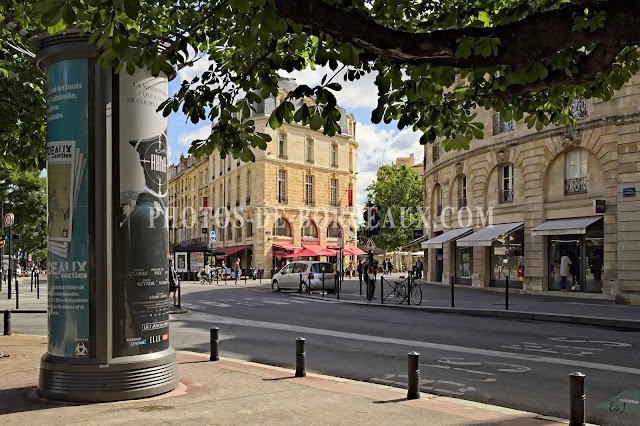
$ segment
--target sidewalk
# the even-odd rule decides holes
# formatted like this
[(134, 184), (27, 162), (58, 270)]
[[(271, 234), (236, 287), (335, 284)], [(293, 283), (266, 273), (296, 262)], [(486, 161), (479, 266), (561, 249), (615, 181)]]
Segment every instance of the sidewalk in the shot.
[(0, 336), (0, 353), (11, 355), (0, 359), (0, 413), (4, 424), (116, 424), (142, 422), (149, 424), (352, 424), (384, 424), (477, 425), (481, 424), (523, 426), (567, 424), (566, 421), (543, 417), (536, 414), (422, 393), (420, 400), (406, 400), (406, 390), (310, 373), (304, 378), (294, 378), (292, 370), (225, 358), (215, 362), (208, 362), (208, 355), (178, 351), (178, 368), (180, 383), (177, 389), (159, 397), (112, 403), (78, 404), (57, 402), (38, 398), (35, 388), (37, 383), (40, 358), (46, 349), (46, 340), (43, 336)]
[[(383, 306), (414, 309), (434, 312), (457, 313), (472, 315), (576, 323), (640, 330), (640, 305), (620, 305), (608, 300), (573, 297), (571, 293), (554, 295), (509, 294), (509, 310), (505, 310), (505, 289), (482, 289), (459, 285), (454, 287), (454, 296), (455, 308), (451, 308), (451, 287), (447, 285), (429, 283), (419, 281), (423, 296), (420, 306), (398, 305), (393, 294), (393, 283), (400, 281), (398, 273), (386, 277), (383, 292), (384, 302)], [(361, 296), (357, 279), (344, 280), (340, 294), (340, 302), (380, 306), (381, 292), (380, 285), (381, 281), (379, 275), (376, 282), (375, 299), (370, 303), (366, 298), (366, 286), (363, 281)], [(310, 297), (322, 298), (321, 291), (313, 291)], [(325, 298), (335, 300), (337, 295), (325, 295)], [(326, 285), (334, 286), (332, 281)]]
[[(47, 307), (47, 276), (44, 274), (40, 274), (40, 289), (39, 300), (35, 281), (33, 287), (33, 291), (31, 291), (31, 277), (21, 277), (18, 279), (19, 297), (19, 311), (29, 313), (46, 313)], [(12, 284), (11, 289), (11, 299), (8, 299), (8, 291), (6, 281), (2, 283), (2, 290), (0, 293), (0, 312), (8, 309), (16, 312), (15, 280)]]

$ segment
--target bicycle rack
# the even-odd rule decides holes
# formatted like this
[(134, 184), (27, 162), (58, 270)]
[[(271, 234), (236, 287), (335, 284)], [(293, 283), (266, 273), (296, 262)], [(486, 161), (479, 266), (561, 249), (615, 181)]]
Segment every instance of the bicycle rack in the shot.
[[(403, 282), (407, 280), (406, 278), (401, 281), (393, 281), (393, 282), (389, 280), (384, 278), (384, 276), (381, 276), (380, 295), (380, 303), (383, 304), (385, 300), (386, 300), (392, 296), (395, 301), (396, 284), (399, 283)], [(385, 282), (391, 289), (389, 293), (385, 296), (384, 291), (385, 293), (384, 286)]]

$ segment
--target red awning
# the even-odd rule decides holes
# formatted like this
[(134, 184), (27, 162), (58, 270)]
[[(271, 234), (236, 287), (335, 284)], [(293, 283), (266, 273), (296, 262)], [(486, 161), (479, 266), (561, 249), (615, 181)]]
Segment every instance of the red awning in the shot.
[[(367, 253), (354, 246), (351, 247), (342, 249), (342, 255), (345, 256), (364, 255)], [(339, 250), (339, 248), (333, 248), (332, 246), (331, 250), (335, 251), (336, 255), (338, 254)]]
[(249, 245), (243, 245), (239, 246), (235, 246), (218, 248), (215, 253), (216, 258), (220, 259), (222, 258), (223, 259), (235, 254), (251, 246)]
[(329, 257), (337, 255), (332, 250), (325, 249), (318, 245), (307, 245), (300, 251), (284, 256), (282, 257), (314, 257), (325, 256)]
[(273, 245), (274, 247), (278, 247), (284, 249), (288, 251), (297, 251), (302, 250), (302, 247), (291, 244), (282, 243), (276, 242), (274, 242)]
[(367, 253), (356, 246), (354, 245), (355, 246), (350, 246), (348, 250), (354, 255), (366, 255)]

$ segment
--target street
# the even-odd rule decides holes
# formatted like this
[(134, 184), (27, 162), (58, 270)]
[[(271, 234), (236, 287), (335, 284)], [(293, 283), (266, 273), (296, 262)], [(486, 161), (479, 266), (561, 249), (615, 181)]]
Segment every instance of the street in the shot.
[[(590, 326), (444, 314), (345, 304), (330, 296), (324, 300), (312, 299), (294, 292), (272, 293), (265, 279), (262, 284), (218, 285), (182, 284), (182, 306), (188, 308), (189, 313), (171, 315), (171, 344), (177, 350), (209, 352), (209, 327), (219, 326), (221, 355), (290, 368), (294, 367), (294, 338), (301, 336), (306, 338), (306, 361), (308, 370), (342, 377), (406, 387), (407, 353), (414, 350), (420, 353), (421, 391), (567, 418), (569, 403), (569, 373), (576, 371), (586, 374), (587, 421), (607, 425), (631, 425), (640, 422), (640, 366), (637, 361), (638, 333)], [(13, 333), (46, 334), (46, 314), (16, 314), (13, 319)]]

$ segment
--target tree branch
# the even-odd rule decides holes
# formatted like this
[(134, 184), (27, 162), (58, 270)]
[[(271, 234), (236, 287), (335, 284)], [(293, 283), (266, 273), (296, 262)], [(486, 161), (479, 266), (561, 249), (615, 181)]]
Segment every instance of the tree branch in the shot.
[[(350, 43), (364, 49), (369, 55), (382, 56), (390, 60), (411, 65), (431, 64), (436, 66), (467, 67), (491, 67), (497, 65), (510, 65), (516, 69), (533, 62), (539, 62), (550, 59), (554, 53), (572, 47), (584, 46), (591, 43), (616, 42), (628, 45), (640, 45), (640, 2), (636, 0), (586, 0), (569, 3), (557, 9), (528, 16), (519, 21), (492, 28), (469, 28), (442, 30), (425, 33), (404, 32), (381, 25), (355, 11), (348, 11), (327, 3), (322, 0), (273, 0), (280, 16), (326, 33), (338, 41)], [(466, 37), (498, 37), (501, 42), (497, 56), (482, 57), (473, 55), (467, 58), (456, 58), (457, 40)], [(582, 15), (587, 7), (593, 15), (603, 10), (606, 14), (605, 27), (592, 32), (588, 30), (577, 32), (572, 31), (575, 16)]]

